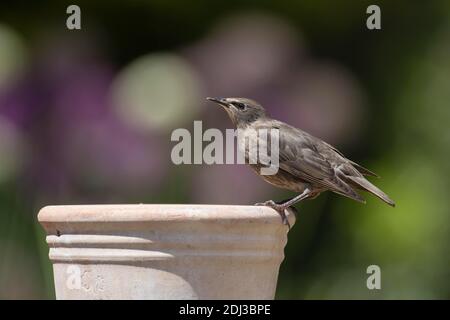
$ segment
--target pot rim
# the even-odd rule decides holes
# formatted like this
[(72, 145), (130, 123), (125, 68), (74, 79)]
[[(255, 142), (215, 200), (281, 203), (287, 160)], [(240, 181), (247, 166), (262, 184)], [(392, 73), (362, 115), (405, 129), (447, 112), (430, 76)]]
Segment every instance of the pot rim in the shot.
[[(88, 222), (169, 222), (195, 221), (197, 220), (204, 221), (213, 221), (234, 220), (263, 223), (268, 224), (281, 224), (280, 216), (276, 211), (268, 207), (260, 206), (238, 205), (185, 204), (97, 204), (93, 205), (65, 205), (47, 206), (41, 209), (38, 215), (38, 221), (42, 223), (49, 222), (63, 222), (67, 223)], [(291, 225), (295, 223), (295, 217), (291, 210), (287, 210), (287, 214)]]

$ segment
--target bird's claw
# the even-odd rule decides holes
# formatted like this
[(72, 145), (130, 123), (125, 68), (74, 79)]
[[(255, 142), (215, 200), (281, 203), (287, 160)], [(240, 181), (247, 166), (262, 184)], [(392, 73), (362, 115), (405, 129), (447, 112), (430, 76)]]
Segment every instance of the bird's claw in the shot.
[(289, 230), (291, 227), (287, 217), (285, 211), (287, 208), (284, 206), (276, 203), (272, 200), (269, 200), (262, 203), (256, 203), (255, 206), (267, 206), (277, 211), (281, 217), (282, 221), (283, 224), (288, 226)]

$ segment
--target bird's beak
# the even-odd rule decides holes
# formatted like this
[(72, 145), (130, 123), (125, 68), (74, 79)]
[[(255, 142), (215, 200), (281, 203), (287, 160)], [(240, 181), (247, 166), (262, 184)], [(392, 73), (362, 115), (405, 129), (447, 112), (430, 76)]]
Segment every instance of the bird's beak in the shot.
[(224, 107), (228, 108), (229, 106), (228, 102), (223, 98), (217, 98), (207, 97), (206, 99), (210, 101), (214, 102)]

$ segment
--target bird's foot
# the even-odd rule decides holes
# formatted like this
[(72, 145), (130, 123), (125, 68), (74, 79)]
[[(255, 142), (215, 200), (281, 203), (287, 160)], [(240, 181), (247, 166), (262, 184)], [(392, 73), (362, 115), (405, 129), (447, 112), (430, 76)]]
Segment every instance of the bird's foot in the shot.
[(289, 230), (290, 228), (290, 224), (286, 215), (285, 211), (287, 208), (287, 207), (281, 204), (278, 204), (272, 200), (269, 200), (262, 203), (256, 203), (255, 206), (266, 206), (271, 208), (277, 211), (281, 217), (282, 219), (283, 224), (288, 226)]

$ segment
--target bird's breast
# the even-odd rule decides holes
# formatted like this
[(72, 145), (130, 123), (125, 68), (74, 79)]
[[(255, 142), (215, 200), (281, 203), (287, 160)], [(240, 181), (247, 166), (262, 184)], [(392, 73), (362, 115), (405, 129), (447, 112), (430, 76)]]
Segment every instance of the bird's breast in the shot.
[(272, 175), (261, 175), (261, 165), (254, 165), (250, 164), (249, 166), (261, 177), (267, 182), (276, 187), (300, 193), (304, 191), (308, 184), (308, 183), (280, 169), (276, 174)]
[(251, 164), (257, 164), (266, 166), (271, 164), (270, 163), (271, 147), (268, 143), (270, 133), (269, 130), (263, 129), (256, 129), (249, 127), (245, 129), (239, 129), (237, 137), (237, 145), (239, 153), (245, 156), (246, 163)]

